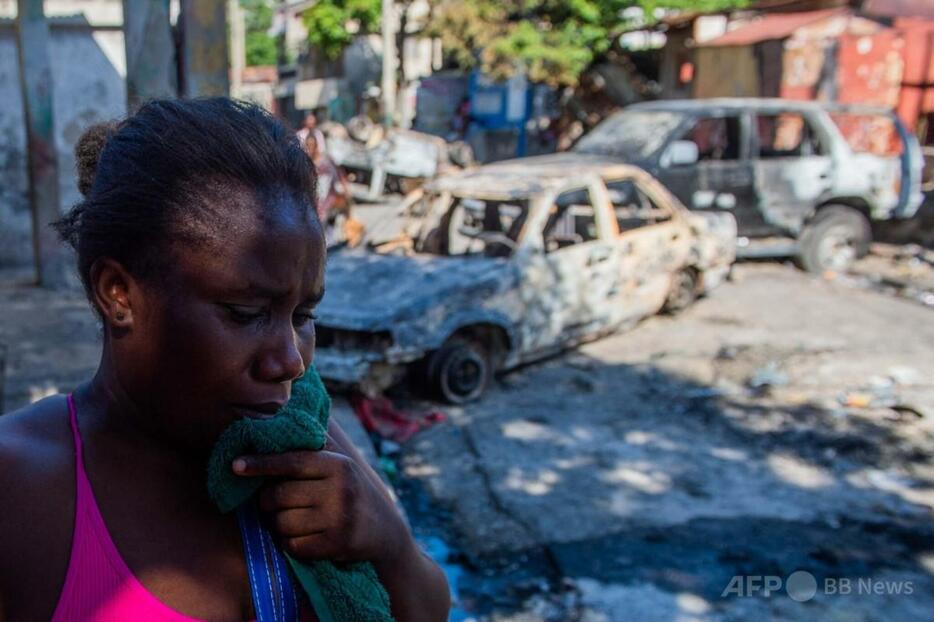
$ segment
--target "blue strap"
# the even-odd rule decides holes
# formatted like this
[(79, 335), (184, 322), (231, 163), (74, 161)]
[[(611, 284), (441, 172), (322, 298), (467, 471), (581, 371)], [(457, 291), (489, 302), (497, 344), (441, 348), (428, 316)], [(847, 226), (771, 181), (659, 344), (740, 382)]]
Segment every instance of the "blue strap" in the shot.
[(297, 597), (285, 557), (275, 544), (269, 531), (261, 528), (263, 539), (264, 549), (269, 552), (272, 562), (272, 573), (278, 587), (279, 603), (280, 619), (284, 622), (292, 622), (299, 619), (299, 607)]
[(251, 501), (238, 508), (237, 513), (257, 622), (293, 622), (298, 620), (299, 610), (297, 598), (284, 557), (275, 545), (271, 536), (261, 523), (256, 509)]

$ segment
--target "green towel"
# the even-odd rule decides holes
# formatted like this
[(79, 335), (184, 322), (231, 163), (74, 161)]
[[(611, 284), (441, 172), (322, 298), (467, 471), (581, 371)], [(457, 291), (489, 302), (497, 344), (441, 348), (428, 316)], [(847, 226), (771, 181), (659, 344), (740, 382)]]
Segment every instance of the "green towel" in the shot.
[[(231, 462), (240, 455), (278, 453), (293, 450), (319, 450), (325, 445), (330, 406), (330, 399), (316, 370), (312, 366), (303, 377), (293, 383), (291, 400), (273, 417), (268, 419), (239, 419), (222, 433), (214, 447), (208, 465), (208, 491), (221, 512), (227, 513), (251, 498), (263, 483), (263, 478), (236, 476), (231, 470)], [(379, 581), (374, 567), (369, 561), (337, 565), (328, 561), (301, 562), (285, 555), (321, 622), (392, 622), (388, 594)]]

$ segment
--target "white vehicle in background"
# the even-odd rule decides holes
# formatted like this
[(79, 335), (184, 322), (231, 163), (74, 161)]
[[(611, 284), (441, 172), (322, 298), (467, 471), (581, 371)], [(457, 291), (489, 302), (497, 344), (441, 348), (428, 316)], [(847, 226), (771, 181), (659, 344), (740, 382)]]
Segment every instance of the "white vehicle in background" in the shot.
[(736, 217), (740, 239), (738, 250), (741, 257), (795, 256), (804, 269), (816, 272), (845, 270), (854, 260), (868, 251), (872, 222), (912, 218), (922, 203), (921, 184), (923, 161), (918, 141), (890, 110), (859, 106), (758, 98), (727, 98), (646, 102), (633, 105), (609, 117), (578, 141), (571, 151), (521, 160), (531, 167), (559, 163), (568, 169), (594, 162), (627, 162), (647, 170), (692, 210), (730, 212)]

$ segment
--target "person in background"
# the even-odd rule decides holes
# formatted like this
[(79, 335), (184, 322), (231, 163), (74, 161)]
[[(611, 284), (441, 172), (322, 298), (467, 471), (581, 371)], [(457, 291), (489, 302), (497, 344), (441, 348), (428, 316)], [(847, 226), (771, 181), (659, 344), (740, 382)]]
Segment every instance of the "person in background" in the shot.
[(314, 137), (318, 149), (322, 154), (325, 153), (326, 145), (324, 134), (318, 127), (318, 120), (314, 111), (310, 111), (304, 118), (302, 128), (297, 131), (297, 136), (300, 143), (304, 145), (306, 139), (310, 136)]
[(356, 246), (363, 236), (363, 224), (353, 219), (350, 212), (351, 196), (344, 172), (321, 150), (320, 145), (313, 132), (309, 132), (304, 140), (303, 147), (315, 166), (317, 180), (316, 187), (318, 216), (325, 229), (327, 244), (335, 242), (337, 228), (350, 246)]

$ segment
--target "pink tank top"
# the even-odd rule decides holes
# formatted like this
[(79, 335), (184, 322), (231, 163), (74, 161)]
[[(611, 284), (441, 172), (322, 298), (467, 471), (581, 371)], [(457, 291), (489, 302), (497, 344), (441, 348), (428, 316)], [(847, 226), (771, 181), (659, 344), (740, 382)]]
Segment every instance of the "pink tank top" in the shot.
[(73, 398), (70, 394), (67, 399), (76, 455), (76, 491), (75, 516), (71, 555), (64, 586), (52, 618), (53, 622), (104, 622), (132, 620), (136, 622), (199, 622), (198, 620), (182, 614), (162, 603), (140, 583), (128, 567), (115, 546), (100, 513), (84, 467), (82, 448)]

